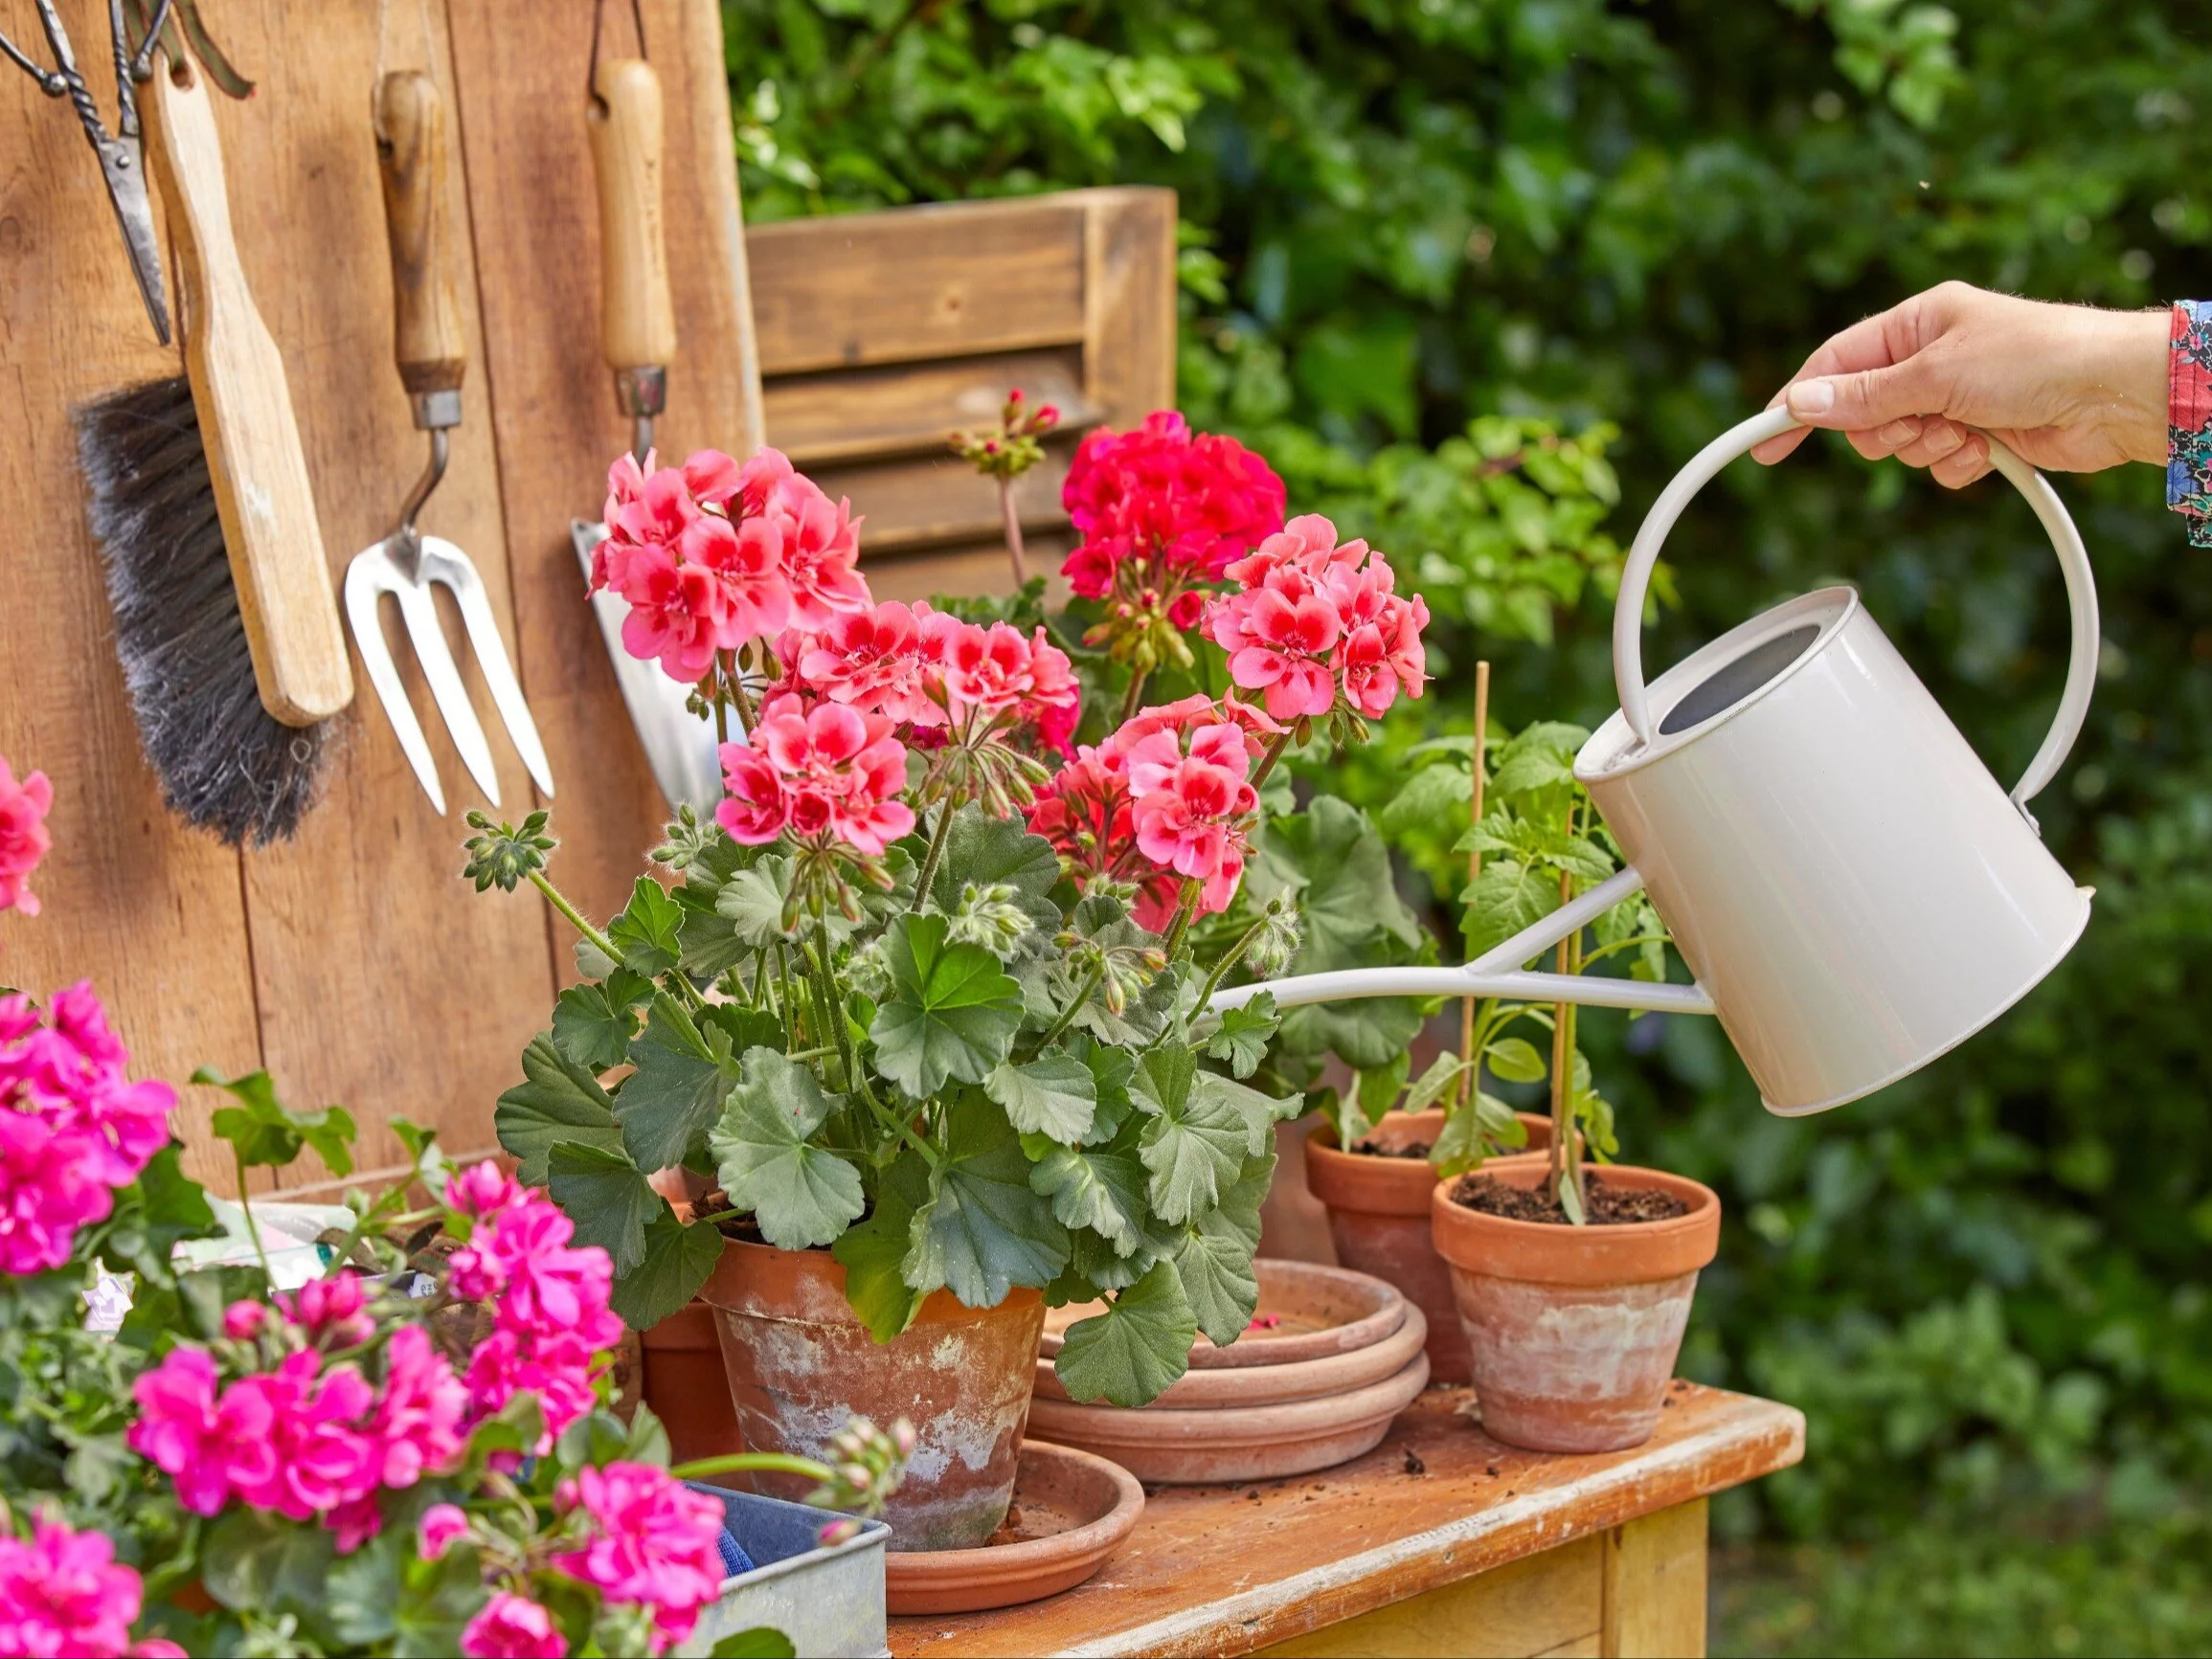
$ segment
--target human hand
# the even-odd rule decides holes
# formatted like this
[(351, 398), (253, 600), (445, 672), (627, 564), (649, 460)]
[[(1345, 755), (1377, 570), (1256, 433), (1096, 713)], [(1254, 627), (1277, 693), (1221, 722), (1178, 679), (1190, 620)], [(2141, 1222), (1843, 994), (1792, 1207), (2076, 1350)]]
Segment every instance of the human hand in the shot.
[[(1869, 460), (1891, 455), (1957, 489), (1991, 470), (1985, 430), (2038, 468), (2091, 472), (2134, 460), (2163, 466), (2166, 460), (2169, 317), (2165, 311), (2122, 312), (2022, 300), (1951, 280), (1842, 330), (1817, 349), (1768, 407), (1783, 404), (1807, 427), (1840, 430)], [(1757, 446), (1751, 454), (1771, 464), (1794, 451), (1808, 434), (1803, 426)]]

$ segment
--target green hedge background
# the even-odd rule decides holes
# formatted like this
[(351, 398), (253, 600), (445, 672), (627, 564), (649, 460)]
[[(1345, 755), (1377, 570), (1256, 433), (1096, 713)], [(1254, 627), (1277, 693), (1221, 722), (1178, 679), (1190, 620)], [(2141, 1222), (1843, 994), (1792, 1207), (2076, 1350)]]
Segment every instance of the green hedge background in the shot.
[[(1495, 661), (1500, 718), (1597, 720), (1614, 706), (1605, 641), (1615, 549), (1664, 479), (1713, 433), (1755, 409), (1829, 331), (1947, 277), (2049, 298), (2133, 307), (2212, 293), (2212, 22), (2188, 0), (734, 0), (725, 10), (747, 211), (756, 219), (1115, 182), (1165, 183), (1182, 192), (1185, 410), (1264, 448), (1305, 507), (1371, 533), (1435, 606), (1438, 684), (1353, 774), (1353, 794), (1388, 799), (1386, 757), (1425, 733), (1467, 728), (1467, 671), (1477, 651)], [(1964, 1052), (1872, 1100), (1809, 1122), (1769, 1118), (1710, 1024), (1590, 1016), (1584, 1027), (1627, 1155), (1717, 1185), (1733, 1221), (1701, 1289), (1685, 1369), (1803, 1406), (1812, 1425), (1806, 1465), (1716, 1505), (1715, 1650), (1749, 1652), (2203, 1652), (2212, 1643), (2212, 581), (2144, 469), (2061, 483), (2096, 560), (2109, 646), (2087, 735), (2038, 815), (2062, 860), (2098, 893), (2092, 930), (2059, 974)], [(1678, 530), (1659, 661), (1795, 591), (1849, 578), (2000, 775), (2023, 766), (2054, 707), (2065, 639), (2061, 581), (2030, 515), (1994, 480), (1962, 499), (1823, 438), (1778, 471), (1734, 467)], [(1415, 884), (1436, 849), (1407, 845)]]

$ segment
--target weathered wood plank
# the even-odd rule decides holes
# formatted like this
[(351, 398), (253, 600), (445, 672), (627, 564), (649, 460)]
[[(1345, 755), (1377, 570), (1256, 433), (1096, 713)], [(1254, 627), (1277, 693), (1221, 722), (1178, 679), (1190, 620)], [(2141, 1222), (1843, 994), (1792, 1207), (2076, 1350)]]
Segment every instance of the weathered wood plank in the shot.
[(1613, 1528), (1604, 1540), (1603, 1619), (1600, 1648), (1606, 1659), (1703, 1659), (1706, 1645), (1708, 1498), (1695, 1500)]
[(1031, 407), (1051, 403), (1061, 410), (1063, 427), (1078, 430), (1095, 417), (1083, 398), (1083, 352), (1076, 346), (1036, 351), (1001, 353), (868, 370), (821, 372), (778, 378), (764, 389), (767, 418), (776, 442), (802, 471), (839, 463), (944, 454), (953, 431), (993, 426), (1008, 390), (1021, 388)]
[[(0, 748), (19, 774), (43, 769), (54, 784), (53, 852), (32, 885), (44, 905), (41, 916), (0, 915), (0, 981), (44, 996), (87, 977), (107, 1003), (139, 1074), (181, 1082), (197, 1065), (250, 1071), (260, 1060), (238, 859), (212, 839), (186, 830), (166, 813), (124, 690), (99, 557), (88, 531), (70, 408), (124, 387), (182, 373), (178, 352), (156, 346), (94, 161), (67, 103), (45, 99), (24, 75), (0, 75), (0, 464), (13, 522), (29, 530), (14, 546), (0, 623)], [(209, 1177), (229, 1164), (211, 1157), (205, 1111), (189, 1103), (178, 1115), (194, 1173)], [(105, 8), (87, 0), (60, 0), (59, 11), (74, 40), (105, 41)], [(89, 73), (98, 71), (101, 53), (84, 51)]]
[(1535, 1655), (1597, 1649), (1605, 1546), (1600, 1538), (1585, 1538), (1373, 1610), (1259, 1650), (1281, 1659), (1531, 1659)]
[(1085, 384), (1088, 400), (1117, 426), (1136, 425), (1147, 413), (1174, 406), (1176, 360), (1176, 199), (1171, 191), (1129, 189), (1085, 192)]
[[(1312, 1476), (1248, 1487), (1156, 1489), (1134, 1535), (1096, 1579), (1047, 1602), (992, 1613), (892, 1620), (891, 1647), (902, 1658), (1011, 1653), (1208, 1655), (1248, 1653), (1560, 1547), (1791, 1465), (1803, 1454), (1803, 1416), (1785, 1405), (1677, 1381), (1654, 1439), (1633, 1451), (1586, 1457), (1553, 1457), (1508, 1448), (1481, 1434), (1457, 1409), (1469, 1399), (1466, 1389), (1433, 1389), (1399, 1418), (1379, 1448), (1361, 1460)], [(1588, 1628), (1599, 1627), (1601, 1610), (1593, 1605)]]
[[(876, 599), (911, 602), (935, 595), (976, 596), (1006, 593), (1011, 585), (1008, 559), (1002, 540), (995, 539), (975, 545), (863, 561), (863, 567)], [(1031, 572), (1047, 574), (1049, 597), (1057, 593), (1056, 602), (1065, 601), (1066, 592), (1057, 575), (1060, 563), (1072, 545), (1072, 535), (1065, 531), (1026, 536), (1026, 549)]]
[(761, 370), (765, 376), (1076, 343), (1085, 338), (1085, 191), (1025, 201), (934, 205), (877, 213), (792, 221), (756, 227), (748, 235)]

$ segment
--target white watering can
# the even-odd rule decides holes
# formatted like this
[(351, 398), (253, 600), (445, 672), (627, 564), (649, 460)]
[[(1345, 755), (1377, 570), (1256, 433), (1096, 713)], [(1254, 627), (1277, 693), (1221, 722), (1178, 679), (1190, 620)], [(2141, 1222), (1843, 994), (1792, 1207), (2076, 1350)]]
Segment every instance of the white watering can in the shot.
[[(2056, 773), (2079, 733), (2093, 688), (2101, 639), (2091, 571), (2078, 531), (2046, 479), (1992, 438), (1992, 462), (2029, 501), (2058, 550), (2073, 618), (2069, 669), (2055, 721), (2025, 774), (2007, 796), (1847, 586), (1823, 589), (1781, 604), (1701, 648), (1646, 686), (1639, 634), (1646, 591), (1663, 541), (1690, 498), (1730, 460), (1798, 424), (1777, 408), (1737, 425), (1700, 452), (1659, 496), (1637, 533), (1622, 574), (1614, 627), (1614, 664), (1621, 706), (1584, 746), (1574, 765), (1629, 862), (1625, 870), (1465, 966), (1363, 969), (1294, 977), (1218, 993), (1216, 1010), (1270, 989), (1280, 1005), (1375, 996), (1472, 996), (1717, 1015), (1773, 1112), (1800, 1116), (1879, 1090), (1963, 1042), (2024, 996), (2066, 954), (2088, 922), (2089, 889), (2077, 887), (2043, 845), (2025, 803)], [(1523, 966), (1643, 887), (1698, 981), (1693, 987), (1525, 971)]]

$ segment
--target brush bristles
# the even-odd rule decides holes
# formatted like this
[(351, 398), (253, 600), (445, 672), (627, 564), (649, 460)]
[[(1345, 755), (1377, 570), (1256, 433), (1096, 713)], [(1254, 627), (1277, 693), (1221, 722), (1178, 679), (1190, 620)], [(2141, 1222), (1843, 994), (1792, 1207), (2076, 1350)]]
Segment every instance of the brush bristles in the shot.
[(90, 526), (102, 549), (118, 651), (145, 749), (171, 810), (233, 846), (291, 837), (313, 798), (324, 736), (320, 727), (291, 729), (270, 716), (260, 702), (188, 381), (178, 377), (127, 390), (75, 411), (80, 463), (88, 485)]

